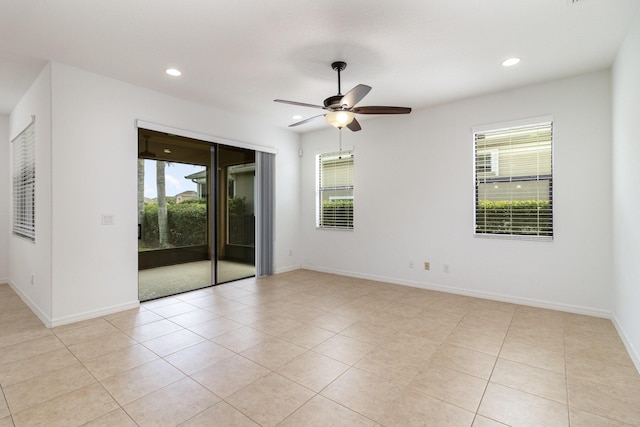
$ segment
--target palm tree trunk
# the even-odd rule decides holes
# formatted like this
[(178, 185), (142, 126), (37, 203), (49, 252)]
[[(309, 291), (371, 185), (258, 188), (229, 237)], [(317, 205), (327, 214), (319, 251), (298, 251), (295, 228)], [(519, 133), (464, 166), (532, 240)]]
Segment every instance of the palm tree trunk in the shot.
[(138, 159), (138, 224), (143, 224), (144, 218), (144, 178), (145, 174), (144, 165), (144, 159)]
[(166, 247), (168, 242), (168, 228), (167, 207), (166, 200), (165, 177), (165, 161), (157, 161), (156, 164), (157, 202), (158, 200), (158, 216), (159, 238), (159, 247)]

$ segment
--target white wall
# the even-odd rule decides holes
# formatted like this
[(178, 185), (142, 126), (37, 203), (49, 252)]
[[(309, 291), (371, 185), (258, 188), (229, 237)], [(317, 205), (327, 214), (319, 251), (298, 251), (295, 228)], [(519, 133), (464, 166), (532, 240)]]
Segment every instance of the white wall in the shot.
[(8, 283), (9, 274), (9, 238), (11, 231), (9, 222), (10, 218), (10, 197), (11, 173), (10, 168), (11, 162), (9, 128), (9, 116), (4, 115), (0, 115), (0, 172), (0, 200), (5, 201), (0, 204), (0, 284)]
[[(610, 73), (605, 71), (471, 99), (411, 113), (407, 116), (388, 116), (362, 122), (363, 130), (356, 133), (343, 131), (343, 144), (355, 146), (355, 231), (315, 230), (314, 154), (338, 149), (338, 131), (331, 129), (305, 134), (303, 139), (301, 230), (304, 244), (303, 265), (308, 268), (535, 305), (604, 316), (610, 315), (612, 259), (610, 192), (611, 158)], [(473, 126), (523, 119), (544, 115), (554, 115), (554, 208), (555, 238), (553, 242), (516, 241), (473, 237), (473, 144), (471, 130)], [(423, 261), (431, 262), (431, 271), (424, 271)], [(443, 273), (443, 264), (450, 265), (450, 274)], [(409, 261), (414, 261), (415, 268), (408, 268)]]
[(52, 290), (51, 241), (52, 228), (51, 198), (51, 66), (47, 65), (18, 104), (11, 113), (9, 127), (10, 139), (16, 136), (30, 123), (31, 115), (35, 116), (36, 159), (35, 221), (36, 239), (35, 243), (11, 234), (9, 241), (9, 283), (38, 316), (46, 323), (51, 318), (52, 312), (51, 302)]
[[(300, 261), (294, 256), (288, 257), (289, 248), (297, 249), (298, 193), (298, 162), (299, 136), (241, 117), (174, 98), (54, 62), (51, 66), (51, 109), (53, 113), (52, 150), (51, 208), (53, 220), (51, 249), (52, 279), (51, 311), (48, 323), (53, 325), (67, 323), (137, 305), (137, 138), (136, 119), (201, 133), (278, 149), (276, 179), (278, 196), (285, 200), (277, 206), (276, 268), (282, 270), (296, 268)], [(101, 214), (114, 215), (115, 225), (101, 226)], [(18, 268), (12, 277), (25, 276), (25, 268)]]
[[(300, 236), (300, 159), (298, 154), (300, 147), (300, 136), (296, 133), (294, 138), (291, 134), (281, 140), (284, 142), (277, 146), (284, 148), (278, 151), (275, 161), (276, 176), (275, 181), (276, 188), (275, 195), (276, 214), (275, 219), (275, 265), (274, 270), (276, 274), (297, 269), (301, 267), (302, 242)], [(290, 148), (295, 145), (295, 150)]]
[(638, 261), (640, 254), (640, 129), (637, 122), (640, 117), (640, 43), (640, 13), (639, 11), (617, 56), (613, 69), (613, 225), (614, 279), (613, 300), (614, 321), (620, 332), (638, 369), (640, 370), (640, 265)]

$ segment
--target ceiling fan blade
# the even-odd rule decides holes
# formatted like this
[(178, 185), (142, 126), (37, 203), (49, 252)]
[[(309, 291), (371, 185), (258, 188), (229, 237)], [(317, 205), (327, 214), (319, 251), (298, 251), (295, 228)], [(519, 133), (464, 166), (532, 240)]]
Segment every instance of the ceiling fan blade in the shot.
[(347, 126), (350, 130), (354, 132), (362, 130), (361, 129), (361, 127), (358, 121), (354, 118), (354, 120), (349, 124)]
[(311, 104), (293, 101), (283, 100), (279, 99), (275, 99), (274, 102), (276, 102), (293, 105), (307, 107), (314, 108), (325, 109), (325, 107), (318, 105)]
[(303, 120), (292, 124), (287, 127), (293, 127), (301, 125), (311, 121), (317, 118), (326, 116), (323, 114), (315, 116)]
[(346, 105), (346, 108), (352, 108), (359, 102), (368, 94), (372, 87), (363, 84), (359, 84), (342, 97), (341, 101), (341, 105)]
[(411, 112), (411, 108), (407, 107), (378, 106), (365, 106), (361, 107), (356, 107), (351, 110), (355, 113), (362, 114), (407, 114)]

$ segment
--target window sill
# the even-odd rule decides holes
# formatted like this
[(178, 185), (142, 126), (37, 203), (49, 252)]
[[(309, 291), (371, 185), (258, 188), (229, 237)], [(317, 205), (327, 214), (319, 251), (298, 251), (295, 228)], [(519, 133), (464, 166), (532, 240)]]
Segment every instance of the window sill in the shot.
[(536, 242), (553, 242), (554, 240), (553, 236), (537, 236), (517, 235), (495, 234), (488, 234), (474, 233), (473, 237), (482, 239), (505, 240), (535, 241)]
[(354, 228), (334, 227), (329, 227), (315, 226), (316, 230), (326, 230), (345, 231), (350, 231), (350, 232), (354, 231)]

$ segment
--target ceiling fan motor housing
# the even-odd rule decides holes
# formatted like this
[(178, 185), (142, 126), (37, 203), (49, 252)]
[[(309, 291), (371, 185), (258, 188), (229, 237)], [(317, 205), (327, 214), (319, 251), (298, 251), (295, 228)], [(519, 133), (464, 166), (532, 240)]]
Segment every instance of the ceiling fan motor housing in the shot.
[(326, 98), (324, 101), (324, 106), (328, 108), (336, 109), (342, 107), (341, 102), (343, 95), (339, 94)]

